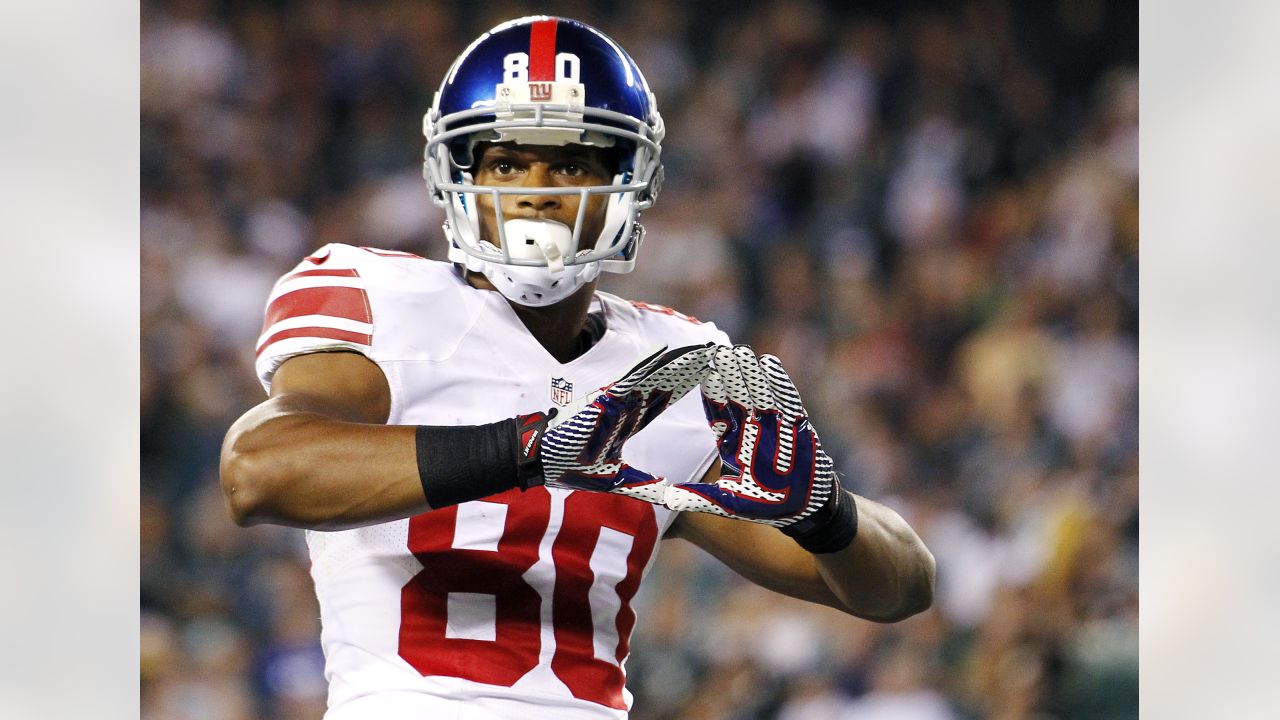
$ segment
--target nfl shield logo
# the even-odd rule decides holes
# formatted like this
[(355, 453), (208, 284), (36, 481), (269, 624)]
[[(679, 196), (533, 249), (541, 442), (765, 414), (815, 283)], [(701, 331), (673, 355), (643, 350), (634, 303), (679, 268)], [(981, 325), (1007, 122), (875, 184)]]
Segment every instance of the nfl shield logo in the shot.
[(563, 378), (551, 378), (551, 398), (554, 403), (559, 406), (566, 406), (572, 402), (573, 396), (573, 384)]

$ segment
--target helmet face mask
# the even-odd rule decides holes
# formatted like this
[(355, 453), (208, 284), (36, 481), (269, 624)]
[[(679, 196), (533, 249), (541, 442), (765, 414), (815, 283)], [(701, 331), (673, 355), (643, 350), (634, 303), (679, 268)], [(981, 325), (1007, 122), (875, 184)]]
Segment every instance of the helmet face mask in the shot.
[[(450, 242), (449, 258), (489, 277), (506, 297), (525, 305), (547, 305), (567, 296), (603, 271), (630, 272), (644, 233), (637, 216), (654, 202), (661, 182), (660, 147), (664, 129), (651, 92), (631, 58), (600, 31), (575, 21), (538, 16), (506, 22), (483, 35), (455, 61), (424, 120), (425, 148), (424, 173), (433, 200), (445, 210), (445, 230)], [(483, 142), (554, 146), (577, 144), (617, 149), (618, 167), (609, 184), (571, 187), (479, 186), (473, 183), (477, 144)], [(501, 213), (503, 195), (578, 195), (578, 213), (569, 238), (556, 228), (544, 231), (531, 227), (524, 243), (540, 252), (512, 251), (514, 239), (506, 237), (512, 220)], [(596, 237), (583, 237), (586, 210), (597, 196), (605, 196), (604, 225)], [(485, 241), (480, 231), (479, 196), (495, 209), (498, 245)], [(502, 279), (523, 288), (505, 288)]]

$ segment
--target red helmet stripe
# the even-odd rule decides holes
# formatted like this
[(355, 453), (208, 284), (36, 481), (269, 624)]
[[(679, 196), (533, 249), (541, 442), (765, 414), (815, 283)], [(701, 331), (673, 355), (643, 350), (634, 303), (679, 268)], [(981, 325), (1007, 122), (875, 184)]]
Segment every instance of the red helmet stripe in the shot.
[(553, 81), (555, 77), (555, 43), (557, 23), (556, 19), (534, 21), (531, 27), (530, 47), (529, 56), (529, 81)]

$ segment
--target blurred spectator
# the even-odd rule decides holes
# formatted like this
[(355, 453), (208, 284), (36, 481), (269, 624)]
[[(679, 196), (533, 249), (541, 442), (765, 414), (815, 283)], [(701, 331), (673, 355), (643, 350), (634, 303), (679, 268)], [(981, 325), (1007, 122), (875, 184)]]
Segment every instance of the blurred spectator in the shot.
[[(667, 123), (665, 190), (645, 219), (649, 233), (634, 275), (605, 277), (603, 287), (709, 320), (787, 361), (849, 486), (899, 509), (919, 530), (939, 561), (936, 608), (894, 627), (861, 622), (760, 591), (684, 544), (667, 546), (635, 602), (640, 617), (628, 666), (636, 720), (796, 720), (1130, 718), (1137, 717), (1137, 5), (1115, 2), (1057, 3), (1047, 7), (983, 0), (958, 5), (755, 0), (732, 4), (579, 0), (556, 7), (615, 34), (646, 69)], [(461, 42), (500, 21), (534, 11), (533, 4), (402, 0), (233, 3), (210, 0), (145, 1), (141, 25), (142, 510), (141, 515), (142, 717), (150, 719), (320, 718), (325, 703), (316, 609), (300, 533), (280, 527), (235, 528), (215, 487), (219, 443), (230, 421), (262, 396), (250, 366), (265, 300), (275, 278), (311, 250), (330, 241), (386, 247), (442, 258), (441, 217), (420, 180), (422, 113)], [(768, 604), (777, 620), (761, 628), (754, 610)]]

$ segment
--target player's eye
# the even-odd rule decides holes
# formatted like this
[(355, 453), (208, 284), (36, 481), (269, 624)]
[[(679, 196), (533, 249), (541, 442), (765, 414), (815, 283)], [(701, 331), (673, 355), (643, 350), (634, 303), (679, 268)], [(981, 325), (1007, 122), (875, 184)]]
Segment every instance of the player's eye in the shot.
[(604, 173), (594, 165), (589, 163), (561, 163), (554, 168), (554, 172), (560, 177), (579, 184), (584, 183), (594, 182), (596, 178), (604, 177)]
[(509, 175), (515, 173), (515, 168), (514, 164), (506, 160), (496, 160), (490, 166), (493, 172), (498, 175)]

